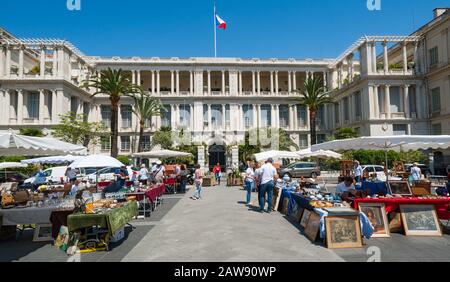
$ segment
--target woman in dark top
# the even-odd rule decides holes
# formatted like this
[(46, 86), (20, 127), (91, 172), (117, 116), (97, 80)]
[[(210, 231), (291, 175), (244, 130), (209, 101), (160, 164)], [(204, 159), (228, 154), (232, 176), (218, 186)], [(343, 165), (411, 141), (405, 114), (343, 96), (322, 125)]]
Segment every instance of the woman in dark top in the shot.
[(179, 177), (180, 185), (180, 192), (182, 193), (186, 193), (187, 178), (188, 172), (185, 165), (181, 165), (180, 167), (180, 171), (178, 177)]

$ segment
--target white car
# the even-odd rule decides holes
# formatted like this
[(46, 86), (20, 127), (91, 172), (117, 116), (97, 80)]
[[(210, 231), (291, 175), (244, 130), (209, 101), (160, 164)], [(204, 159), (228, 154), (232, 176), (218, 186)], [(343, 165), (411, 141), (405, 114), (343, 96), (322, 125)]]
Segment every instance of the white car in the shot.
[[(115, 171), (119, 168), (115, 167), (107, 167), (109, 168), (104, 168), (99, 170), (95, 173), (90, 174), (82, 178), (85, 180), (88, 180), (93, 183), (105, 181), (111, 181), (115, 179)], [(130, 177), (130, 179), (133, 174), (133, 171), (130, 166), (127, 166), (127, 170)]]
[[(384, 169), (384, 167), (379, 165), (364, 165), (366, 166), (362, 166), (363, 172), (364, 174), (368, 173), (369, 177), (373, 174), (376, 173), (377, 177), (378, 180), (382, 181), (386, 181), (387, 179)], [(391, 177), (390, 175), (389, 179), (392, 180), (401, 180), (401, 178), (395, 177)]]
[[(43, 172), (45, 176), (47, 185), (48, 184), (53, 183), (60, 183), (64, 182), (66, 178), (65, 173), (67, 169), (66, 165), (63, 167), (55, 167), (44, 170)], [(24, 183), (43, 184), (45, 183), (35, 183), (36, 177), (34, 176), (30, 178), (29, 178), (24, 181)]]

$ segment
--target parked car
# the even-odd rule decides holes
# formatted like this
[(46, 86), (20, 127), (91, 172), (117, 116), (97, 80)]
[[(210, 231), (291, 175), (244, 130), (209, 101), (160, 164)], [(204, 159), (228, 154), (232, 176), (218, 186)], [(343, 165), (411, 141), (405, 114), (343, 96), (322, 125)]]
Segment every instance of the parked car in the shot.
[(319, 165), (318, 167), (316, 163), (306, 162), (298, 162), (290, 164), (289, 165), (279, 170), (279, 174), (281, 177), (288, 176), (291, 178), (310, 177), (315, 178), (321, 175), (321, 171)]
[[(370, 176), (375, 173), (377, 174), (377, 179), (381, 180), (382, 181), (386, 181), (387, 179), (386, 174), (384, 170), (384, 166), (376, 165), (364, 165), (363, 167), (362, 165), (363, 173), (366, 174), (366, 173)], [(389, 177), (390, 180), (401, 180), (401, 178), (397, 177)]]
[[(59, 167), (55, 167), (47, 169), (43, 171), (46, 179), (44, 183), (40, 183), (38, 184), (43, 184), (60, 183), (65, 180), (65, 173), (67, 169), (67, 166), (63, 166)], [(36, 177), (34, 176), (29, 178), (24, 181), (24, 184), (30, 184), (35, 182)]]
[[(119, 168), (115, 167), (109, 167), (105, 168), (102, 168), (83, 177), (84, 180), (88, 180), (95, 183), (95, 182), (100, 181), (110, 181), (115, 179), (114, 175), (116, 171)], [(132, 168), (131, 166), (127, 166), (127, 169), (130, 179), (132, 179), (132, 176), (137, 174), (137, 168)]]
[[(432, 173), (428, 166), (427, 166), (423, 164), (419, 164), (418, 166), (421, 170), (421, 173), (427, 177), (428, 178)], [(413, 164), (405, 164), (405, 170), (406, 172), (410, 172), (412, 167), (413, 167)]]

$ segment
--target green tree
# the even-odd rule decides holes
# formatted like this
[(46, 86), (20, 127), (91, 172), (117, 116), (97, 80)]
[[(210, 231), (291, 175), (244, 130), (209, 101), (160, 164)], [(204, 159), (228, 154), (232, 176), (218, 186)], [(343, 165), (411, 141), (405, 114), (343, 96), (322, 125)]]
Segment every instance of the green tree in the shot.
[(317, 77), (309, 77), (305, 82), (302, 90), (298, 91), (299, 95), (297, 99), (299, 100), (300, 104), (309, 108), (310, 126), (311, 141), (312, 145), (317, 144), (317, 130), (316, 126), (317, 114), (318, 109), (325, 104), (332, 103), (332, 100), (325, 91), (323, 84), (322, 79)]
[(153, 137), (153, 146), (156, 145), (160, 145), (162, 149), (166, 149), (169, 150), (173, 148), (172, 132), (172, 128), (168, 126), (163, 126), (159, 129), (161, 130), (156, 131)]
[(139, 86), (133, 84), (127, 76), (126, 77), (121, 69), (115, 70), (108, 68), (106, 71), (102, 72), (100, 77), (94, 77), (91, 79), (84, 82), (85, 86), (89, 88), (90, 87), (96, 88), (96, 92), (91, 96), (95, 96), (101, 94), (108, 96), (111, 104), (111, 157), (118, 157), (118, 114), (120, 99), (124, 96), (131, 96), (133, 97), (137, 94), (142, 92)]
[(354, 129), (350, 128), (338, 128), (336, 132), (334, 137), (336, 138), (334, 139), (341, 140), (345, 139), (358, 138), (359, 136), (359, 135)]
[(118, 160), (124, 164), (125, 165), (131, 165), (132, 163), (131, 159), (129, 157), (125, 156), (118, 156), (117, 159)]
[(133, 112), (137, 117), (139, 121), (139, 125), (140, 129), (139, 134), (138, 148), (138, 152), (142, 152), (143, 142), (143, 137), (145, 128), (145, 124), (146, 120), (150, 120), (150, 124), (152, 121), (152, 117), (161, 115), (161, 111), (164, 110), (161, 100), (155, 97), (141, 93), (134, 96), (135, 104), (135, 108), (134, 106)]
[(102, 123), (88, 122), (86, 116), (82, 114), (68, 113), (60, 116), (60, 123), (53, 127), (53, 136), (63, 141), (68, 142), (74, 144), (80, 144), (87, 147), (91, 144), (97, 144), (100, 137), (104, 135), (107, 129)]
[(29, 128), (22, 128), (24, 129), (20, 129), (20, 135), (35, 137), (43, 137), (45, 136), (42, 130), (41, 129)]

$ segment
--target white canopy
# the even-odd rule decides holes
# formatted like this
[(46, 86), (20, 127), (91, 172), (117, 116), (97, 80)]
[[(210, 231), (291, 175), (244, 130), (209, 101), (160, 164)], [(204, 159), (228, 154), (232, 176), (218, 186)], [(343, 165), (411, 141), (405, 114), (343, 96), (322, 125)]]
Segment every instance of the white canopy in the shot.
[(3, 162), (5, 163), (0, 163), (0, 169), (17, 168), (24, 168), (28, 166), (25, 164), (13, 162)]
[(190, 153), (176, 151), (157, 149), (148, 152), (136, 153), (131, 156), (138, 158), (162, 158), (181, 157), (188, 157), (193, 155)]
[(33, 137), (18, 135), (11, 132), (4, 131), (0, 131), (0, 155), (5, 156), (23, 155), (30, 156), (49, 156), (68, 153), (78, 155), (84, 155), (87, 153), (87, 149), (83, 146), (75, 145), (52, 138), (44, 137)]
[(300, 158), (298, 154), (295, 152), (283, 151), (271, 150), (273, 151), (268, 151), (255, 154), (254, 156), (257, 162), (264, 161), (270, 158), (271, 158), (275, 160), (284, 159), (296, 159)]
[(311, 146), (313, 152), (320, 150), (348, 150), (371, 149), (396, 150), (396, 151), (405, 150), (403, 151), (416, 150), (439, 149), (445, 149), (450, 148), (450, 136), (420, 136), (405, 135), (401, 136), (385, 136), (363, 137), (353, 139), (339, 140), (332, 141), (325, 143)]
[(68, 155), (64, 156), (58, 156), (44, 157), (31, 159), (23, 160), (22, 159), (21, 163), (26, 164), (59, 164), (70, 163), (81, 158), (84, 158), (81, 156), (77, 156)]
[(311, 149), (306, 149), (304, 150), (298, 151), (297, 154), (302, 158), (313, 158), (324, 159), (329, 158), (342, 159), (343, 156), (340, 154), (330, 150), (319, 150), (314, 152), (313, 153)]
[(74, 161), (69, 167), (74, 168), (92, 168), (113, 167), (121, 167), (125, 165), (116, 159), (109, 156), (101, 155), (91, 155), (79, 159)]

